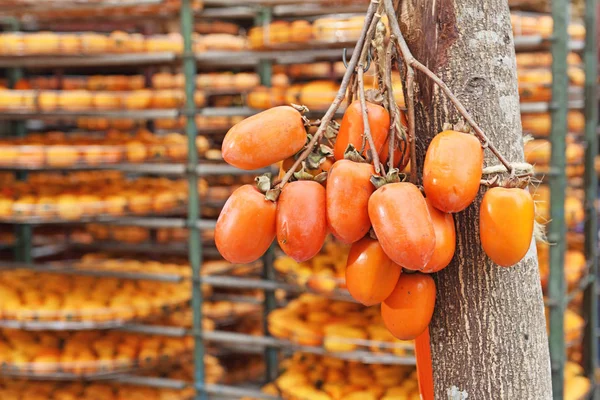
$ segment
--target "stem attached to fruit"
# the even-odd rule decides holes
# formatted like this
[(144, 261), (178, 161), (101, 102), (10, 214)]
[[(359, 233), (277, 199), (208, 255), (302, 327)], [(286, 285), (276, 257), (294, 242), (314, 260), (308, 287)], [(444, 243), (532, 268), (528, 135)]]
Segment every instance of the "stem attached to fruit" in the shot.
[(296, 160), (293, 166), (287, 171), (278, 186), (279, 189), (283, 188), (299, 165), (306, 159), (323, 135), (328, 125), (333, 118), (342, 101), (344, 100), (350, 79), (354, 73), (364, 44), (366, 40), (366, 35), (369, 28), (374, 17), (379, 1), (372, 0), (370, 4), (365, 18), (365, 22), (360, 35), (353, 52), (346, 71), (344, 75), (339, 89), (337, 95), (322, 119), (318, 129), (306, 148)]
[[(394, 44), (392, 38), (387, 46), (385, 54), (385, 63), (383, 68), (384, 76), (384, 83), (387, 96), (388, 107), (392, 117), (388, 139), (389, 143), (388, 154), (388, 171), (391, 171), (394, 167), (394, 156), (396, 144), (396, 134), (400, 132), (401, 127), (400, 116), (400, 112), (394, 96), (392, 80), (392, 61)], [(404, 154), (400, 155), (403, 159)]]
[(368, 118), (368, 112), (365, 98), (364, 83), (364, 71), (359, 63), (358, 72), (358, 77), (359, 97), (361, 105), (361, 111), (363, 119), (364, 131), (364, 137), (366, 137), (370, 147), (370, 151), (376, 174), (381, 174), (382, 168), (379, 159), (377, 151), (371, 134), (370, 125)]
[(371, 22), (364, 41), (357, 67), (357, 76), (358, 96), (360, 103), (364, 129), (362, 144), (360, 151), (361, 155), (366, 146), (366, 142), (368, 141), (370, 148), (371, 159), (374, 165), (375, 171), (378, 174), (382, 174), (383, 168), (379, 160), (378, 153), (373, 140), (371, 132), (370, 125), (368, 118), (368, 110), (366, 102), (364, 83), (364, 76), (366, 59), (370, 54), (370, 50), (372, 46), (372, 39), (374, 38), (377, 26), (381, 18), (380, 12), (384, 11), (383, 10), (382, 4), (379, 4), (378, 11), (374, 16)]
[(356, 88), (355, 89), (356, 83), (356, 77), (353, 73), (350, 78), (348, 94), (347, 99), (347, 107), (349, 107), (353, 101), (354, 95)]
[[(514, 168), (498, 150), (493, 145), (483, 131), (477, 124), (468, 112), (464, 106), (441, 79), (427, 67), (414, 58), (403, 36), (399, 26), (394, 5), (392, 0), (383, 0), (392, 33), (397, 43), (407, 68), (407, 101), (409, 128), (409, 135), (412, 139), (414, 132), (414, 72), (413, 68), (418, 70), (423, 73), (437, 85), (439, 86), (446, 96), (453, 104), (457, 110), (471, 126), (482, 144), (482, 148), (488, 148), (505, 167), (510, 174), (514, 176)], [(416, 166), (413, 162), (414, 156), (414, 141), (411, 141), (411, 179)], [(412, 122), (411, 119), (411, 107), (412, 109)]]
[(416, 150), (415, 118), (414, 93), (414, 71), (411, 66), (407, 64), (407, 72), (406, 76), (407, 88), (407, 104), (408, 134), (408, 138), (410, 145), (410, 156), (411, 160), (410, 177), (410, 182), (416, 185), (417, 183), (417, 173)]

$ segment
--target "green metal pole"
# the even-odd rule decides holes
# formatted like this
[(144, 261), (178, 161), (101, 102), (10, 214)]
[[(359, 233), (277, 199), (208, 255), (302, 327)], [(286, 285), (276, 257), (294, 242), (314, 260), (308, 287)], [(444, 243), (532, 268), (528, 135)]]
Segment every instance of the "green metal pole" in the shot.
[[(16, 262), (32, 263), (32, 251), (33, 229), (31, 225), (25, 224), (15, 225), (15, 238), (16, 242), (14, 248), (14, 258)], [(25, 121), (10, 121), (10, 131), (12, 135), (19, 137), (24, 137), (26, 133), (25, 125)], [(7, 70), (9, 87), (13, 87), (19, 80), (23, 78), (23, 70), (20, 68), (11, 68)], [(11, 18), (5, 21), (8, 29), (15, 32), (20, 30), (20, 21), (14, 18)], [(25, 171), (16, 171), (16, 178), (19, 180), (24, 180), (28, 177)]]
[[(266, 347), (265, 351), (266, 369), (266, 379), (270, 382), (274, 381), (278, 375), (278, 354), (276, 348)], [(271, 280), (275, 280), (275, 271), (273, 266), (275, 255), (274, 250), (274, 246), (271, 246), (262, 258), (263, 266), (263, 271), (262, 275), (264, 279)], [(262, 85), (269, 87), (271, 86), (272, 68), (272, 60), (260, 60), (257, 68), (257, 72), (260, 77)], [(276, 308), (276, 300), (274, 291), (265, 291), (265, 298), (263, 308), (264, 313), (263, 320), (263, 326), (265, 334), (269, 335), (267, 319), (267, 315)], [(256, 17), (254, 25), (266, 25), (270, 23), (272, 19), (272, 9), (268, 7), (262, 7)]]
[(584, 332), (583, 362), (585, 371), (592, 384), (593, 396), (587, 397), (593, 399), (600, 399), (600, 393), (596, 385), (595, 372), (598, 366), (598, 339), (596, 333), (598, 326), (598, 296), (596, 282), (598, 270), (598, 217), (595, 202), (598, 192), (598, 176), (595, 169), (595, 159), (598, 153), (598, 139), (597, 135), (598, 117), (597, 77), (598, 66), (596, 14), (597, 0), (585, 0), (585, 24), (586, 32), (584, 56), (585, 84), (584, 94), (585, 106), (585, 139), (586, 143), (585, 160), (585, 172), (584, 176), (586, 217), (585, 228), (585, 249), (586, 257), (589, 267), (589, 275), (590, 279), (584, 293), (584, 314), (587, 320)]
[[(9, 87), (13, 87), (24, 76), (22, 68), (11, 68), (7, 70), (8, 75), (8, 79)], [(25, 125), (24, 121), (11, 121), (11, 127), (13, 134), (19, 137), (23, 137), (25, 134)], [(16, 32), (20, 31), (21, 27), (20, 21), (15, 18), (8, 18), (5, 22), (7, 27), (9, 31)]]
[[(258, 71), (257, 72), (260, 77), (262, 85), (267, 86), (271, 86), (272, 68), (272, 60), (259, 60), (259, 63), (257, 67)], [(266, 26), (271, 23), (272, 19), (272, 9), (269, 7), (262, 7), (257, 14), (255, 18), (255, 25), (258, 26), (262, 25)]]
[(551, 153), (550, 194), (550, 222), (548, 234), (548, 239), (552, 244), (550, 248), (550, 264), (548, 292), (550, 312), (549, 319), (550, 330), (549, 340), (553, 387), (553, 400), (564, 400), (564, 389), (563, 374), (566, 355), (564, 336), (564, 319), (565, 303), (564, 258), (566, 246), (566, 234), (564, 210), (566, 183), (566, 146), (568, 87), (567, 67), (568, 39), (567, 27), (568, 23), (568, 0), (552, 0), (553, 29), (551, 50), (553, 59), (552, 64), (552, 89), (551, 118), (552, 124), (550, 140), (552, 147)]
[(189, 260), (192, 270), (192, 293), (193, 327), (195, 344), (194, 349), (194, 381), (197, 392), (196, 399), (207, 400), (207, 393), (202, 389), (205, 383), (205, 375), (204, 358), (205, 350), (202, 335), (202, 308), (203, 304), (201, 271), (202, 257), (202, 247), (200, 231), (196, 224), (200, 214), (200, 201), (198, 191), (198, 178), (196, 172), (196, 166), (198, 162), (198, 157), (196, 144), (197, 130), (195, 119), (195, 111), (194, 94), (196, 86), (195, 80), (196, 76), (196, 61), (192, 47), (192, 38), (194, 14), (189, 0), (181, 0), (181, 31), (184, 41), (183, 66), (185, 78), (185, 85), (186, 101), (185, 105), (186, 125), (186, 132), (188, 140), (188, 157), (187, 176), (189, 187), (188, 202)]

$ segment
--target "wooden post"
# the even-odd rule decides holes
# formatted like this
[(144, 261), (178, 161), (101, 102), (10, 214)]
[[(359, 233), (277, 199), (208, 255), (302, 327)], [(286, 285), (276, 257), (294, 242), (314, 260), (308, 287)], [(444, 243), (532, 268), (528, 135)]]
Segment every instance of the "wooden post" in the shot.
[[(453, 262), (436, 276), (438, 290), (436, 307), (431, 327), (431, 341), (436, 399), (500, 399), (551, 399), (552, 393), (549, 352), (543, 301), (534, 242), (522, 262), (511, 268), (503, 268), (493, 264), (481, 248), (479, 237), (479, 197), (466, 211), (456, 214), (457, 248)], [(507, 0), (403, 0), (400, 5), (399, 23), (414, 56), (444, 80), (466, 107), (502, 154), (511, 162), (523, 162), (523, 147), (513, 38)], [(417, 90), (416, 97), (417, 165), (422, 165), (427, 146), (432, 137), (440, 131), (444, 122), (456, 123), (460, 120), (454, 108), (433, 83), (416, 71)], [(495, 165), (499, 162), (486, 150), (485, 166)], [(506, 221), (517, 225), (520, 221)]]

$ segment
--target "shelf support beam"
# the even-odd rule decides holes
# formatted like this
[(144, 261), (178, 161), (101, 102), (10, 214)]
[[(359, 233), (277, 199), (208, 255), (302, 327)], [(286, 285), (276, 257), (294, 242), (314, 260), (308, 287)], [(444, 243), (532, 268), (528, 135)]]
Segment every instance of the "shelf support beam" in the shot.
[[(597, 0), (586, 0), (584, 21), (586, 30), (585, 44), (583, 57), (585, 76), (584, 98), (585, 126), (585, 169), (584, 176), (585, 198), (585, 254), (588, 265), (588, 274), (592, 280), (597, 277), (598, 269), (598, 215), (595, 204), (598, 194), (598, 177), (595, 167), (595, 160), (598, 153), (598, 137), (597, 133), (598, 121), (598, 105), (597, 82), (598, 61), (597, 46)], [(583, 364), (586, 375), (591, 380), (592, 394), (588, 398), (596, 400), (600, 399), (595, 373), (598, 367), (598, 340), (596, 336), (596, 332), (598, 325), (598, 298), (597, 285), (594, 281), (585, 288), (583, 302), (584, 314), (587, 323), (584, 330), (583, 359)]]
[(566, 356), (564, 334), (564, 319), (566, 290), (564, 276), (564, 260), (566, 245), (566, 234), (564, 210), (566, 183), (566, 143), (567, 121), (568, 88), (567, 65), (568, 44), (569, 36), (567, 30), (569, 16), (567, 0), (552, 0), (553, 31), (551, 44), (552, 60), (552, 104), (556, 106), (550, 108), (552, 126), (550, 138), (551, 144), (551, 154), (550, 167), (558, 172), (549, 177), (550, 191), (550, 221), (548, 233), (548, 237), (551, 242), (550, 249), (550, 259), (548, 297), (550, 301), (549, 323), (550, 327), (549, 340), (553, 390), (553, 400), (560, 400), (564, 399), (564, 368)]
[[(14, 226), (16, 243), (14, 249), (14, 260), (18, 262), (32, 263), (32, 253), (33, 229), (31, 225), (24, 224)], [(25, 125), (25, 121), (9, 121), (10, 135), (18, 137), (24, 137), (26, 133)], [(20, 68), (11, 68), (7, 70), (9, 87), (13, 88), (19, 80), (23, 78), (23, 70)], [(11, 31), (19, 31), (21, 27), (19, 20), (11, 18), (6, 21), (7, 28)], [(17, 180), (25, 180), (27, 177), (27, 172), (23, 171), (16, 171), (15, 173)]]
[[(278, 375), (278, 353), (276, 348), (268, 346), (265, 347), (266, 375), (267, 381), (274, 381)], [(259, 59), (257, 71), (263, 86), (271, 87), (272, 83), (273, 59)], [(263, 269), (262, 278), (268, 281), (275, 281), (275, 275), (274, 264), (275, 255), (274, 244), (267, 251), (263, 257)], [(263, 324), (264, 332), (269, 335), (267, 316), (270, 312), (276, 308), (277, 304), (274, 290), (265, 290), (265, 297), (263, 308), (264, 313)], [(272, 8), (268, 7), (261, 7), (258, 12), (255, 19), (255, 26), (261, 26), (266, 27), (272, 22)], [(277, 172), (273, 171), (274, 175)]]
[[(201, 283), (192, 285), (193, 329), (198, 332), (202, 332), (202, 317), (203, 297), (201, 287), (202, 278), (200, 271), (202, 263), (202, 247), (200, 230), (197, 224), (200, 213), (200, 202), (198, 190), (198, 177), (194, 170), (198, 162), (198, 156), (196, 144), (197, 128), (193, 114), (186, 114), (186, 131), (188, 142), (188, 161), (190, 168), (185, 169), (188, 181), (188, 218), (187, 223), (189, 231), (189, 260), (192, 270), (192, 276), (194, 280)], [(196, 87), (196, 62), (193, 55), (192, 40), (194, 14), (190, 0), (181, 0), (181, 9), (180, 13), (181, 31), (184, 41), (183, 69), (185, 78), (186, 110), (192, 112), (196, 109), (194, 102), (194, 94)], [(196, 385), (205, 385), (205, 374), (204, 361), (205, 351), (204, 342), (202, 336), (195, 336), (194, 341), (194, 381)], [(207, 400), (207, 393), (201, 390), (196, 390), (196, 399)]]

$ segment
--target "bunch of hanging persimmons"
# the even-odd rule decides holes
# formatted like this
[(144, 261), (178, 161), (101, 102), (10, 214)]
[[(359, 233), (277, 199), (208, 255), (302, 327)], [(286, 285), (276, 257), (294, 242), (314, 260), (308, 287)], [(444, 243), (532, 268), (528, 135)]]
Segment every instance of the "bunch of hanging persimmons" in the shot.
[[(417, 186), (415, 168), (411, 168), (411, 182), (402, 172), (410, 162), (414, 167), (414, 105), (408, 101), (408, 122), (394, 100), (391, 84), (391, 55), (394, 44), (388, 39), (388, 48), (380, 36), (386, 29), (371, 8), (336, 99), (321, 121), (311, 122), (302, 115), (307, 109), (296, 105), (275, 107), (250, 117), (231, 128), (223, 140), (222, 156), (230, 165), (246, 170), (260, 169), (279, 162), (281, 173), (274, 182), (268, 174), (256, 178), (257, 186), (245, 185), (237, 189), (227, 201), (218, 219), (215, 232), (216, 246), (223, 257), (233, 263), (247, 263), (261, 258), (276, 237), (281, 250), (300, 263), (319, 253), (329, 231), (340, 241), (351, 245), (346, 268), (346, 285), (353, 298), (365, 305), (381, 304), (383, 321), (392, 334), (402, 340), (416, 339), (428, 327), (434, 308), (436, 292), (434, 280), (429, 275), (447, 267), (455, 252), (456, 235), (453, 215), (467, 208), (477, 198), (482, 178), (484, 153), (483, 144), (497, 153), (484, 135), (470, 129), (448, 129), (437, 134), (429, 144), (422, 170), (422, 187)], [(534, 202), (522, 183), (512, 175), (501, 183), (498, 178), (484, 196), (480, 208), (480, 236), (483, 249), (493, 262), (504, 267), (512, 266), (522, 259), (530, 248), (534, 227)], [(364, 91), (363, 69), (371, 53), (376, 66), (378, 89)], [(331, 120), (343, 98), (350, 99), (340, 125)], [(315, 135), (308, 134), (310, 127), (319, 125)], [(409, 59), (410, 54), (401, 53), (397, 58)], [(472, 118), (466, 115), (466, 120), (473, 126)], [(512, 167), (506, 163), (504, 173)]]

